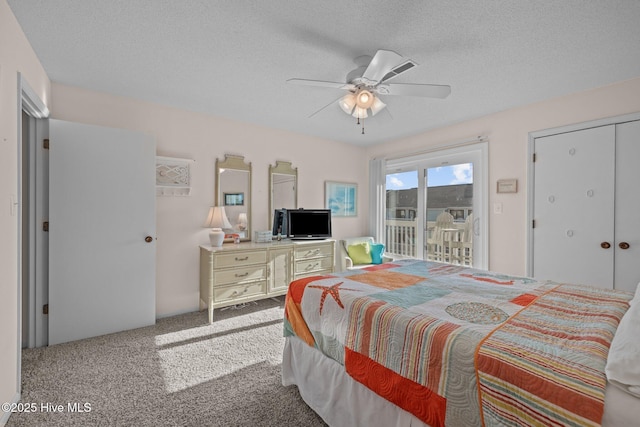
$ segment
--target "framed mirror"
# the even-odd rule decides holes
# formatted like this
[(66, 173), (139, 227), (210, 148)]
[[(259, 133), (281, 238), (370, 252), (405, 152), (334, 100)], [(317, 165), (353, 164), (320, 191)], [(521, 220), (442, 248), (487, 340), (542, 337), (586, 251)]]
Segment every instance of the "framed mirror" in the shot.
[[(225, 155), (224, 160), (216, 159), (216, 176), (215, 197), (216, 205), (224, 208), (230, 227), (223, 229), (226, 234), (238, 234), (241, 241), (251, 240), (251, 163), (245, 163), (243, 156), (233, 155)], [(226, 242), (233, 239), (225, 239)]]
[(280, 161), (276, 161), (275, 166), (269, 165), (269, 205), (270, 219), (269, 224), (273, 224), (273, 215), (275, 209), (297, 209), (297, 168), (292, 167), (291, 162)]

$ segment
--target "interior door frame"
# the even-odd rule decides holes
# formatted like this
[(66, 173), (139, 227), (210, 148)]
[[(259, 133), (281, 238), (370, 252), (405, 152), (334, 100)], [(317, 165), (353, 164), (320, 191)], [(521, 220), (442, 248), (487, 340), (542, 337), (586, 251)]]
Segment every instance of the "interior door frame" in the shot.
[(582, 122), (531, 132), (528, 134), (527, 167), (527, 208), (526, 249), (527, 253), (526, 258), (526, 276), (532, 276), (533, 268), (534, 243), (533, 238), (534, 202), (535, 187), (534, 183), (535, 173), (534, 157), (535, 151), (535, 140), (538, 138), (604, 126), (613, 125), (640, 120), (640, 112), (627, 114)]
[[(12, 203), (12, 209), (16, 209), (17, 221), (16, 220), (17, 232), (17, 312), (17, 329), (16, 333), (17, 347), (17, 375), (16, 394), (18, 401), (21, 393), (21, 365), (22, 343), (22, 301), (23, 259), (22, 255), (23, 245), (22, 220), (23, 208), (22, 191), (23, 181), (22, 177), (23, 169), (22, 165), (23, 159), (23, 128), (22, 115), (23, 111), (32, 118), (37, 119), (44, 119), (49, 117), (49, 111), (45, 104), (42, 100), (32, 88), (22, 74), (18, 71), (17, 76), (17, 147), (17, 187), (16, 191), (17, 197)], [(35, 221), (35, 217), (29, 213), (30, 221)], [(45, 120), (36, 120), (36, 127), (38, 127), (38, 123)], [(37, 248), (29, 248), (32, 253)], [(32, 170), (29, 172), (33, 175), (36, 171)], [(35, 226), (35, 223), (28, 226)], [(31, 308), (31, 300), (29, 304)]]

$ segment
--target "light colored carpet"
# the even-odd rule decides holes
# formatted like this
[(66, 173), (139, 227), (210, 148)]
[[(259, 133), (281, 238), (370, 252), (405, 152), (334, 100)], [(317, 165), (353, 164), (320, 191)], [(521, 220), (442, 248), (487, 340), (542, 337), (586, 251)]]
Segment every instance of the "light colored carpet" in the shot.
[[(11, 414), (7, 426), (300, 426), (322, 426), (326, 425), (301, 399), (296, 387), (282, 387), (281, 380), (283, 309), (283, 298), (265, 300), (239, 309), (215, 310), (213, 325), (208, 325), (206, 312), (199, 312), (161, 319), (153, 326), (44, 348), (23, 350), (22, 403), (36, 408), (36, 412)], [(85, 409), (84, 403), (90, 404), (90, 411), (70, 413), (69, 405)], [(52, 412), (51, 407), (63, 405), (63, 412)]]

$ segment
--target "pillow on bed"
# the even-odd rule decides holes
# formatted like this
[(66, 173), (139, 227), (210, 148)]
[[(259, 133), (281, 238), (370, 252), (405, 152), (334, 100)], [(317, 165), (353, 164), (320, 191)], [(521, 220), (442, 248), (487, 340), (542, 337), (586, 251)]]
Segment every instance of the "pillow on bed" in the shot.
[(384, 253), (385, 245), (381, 243), (374, 243), (369, 245), (372, 262), (374, 264), (381, 264), (383, 261), (383, 257)]
[(367, 241), (362, 243), (354, 244), (348, 246), (347, 251), (349, 256), (352, 260), (354, 265), (371, 264), (372, 260), (369, 243)]
[(610, 348), (605, 371), (607, 378), (611, 383), (621, 388), (625, 391), (637, 397), (640, 397), (640, 340), (637, 339), (640, 334), (640, 284), (639, 284), (634, 298), (630, 302), (630, 307), (621, 320), (613, 340)]

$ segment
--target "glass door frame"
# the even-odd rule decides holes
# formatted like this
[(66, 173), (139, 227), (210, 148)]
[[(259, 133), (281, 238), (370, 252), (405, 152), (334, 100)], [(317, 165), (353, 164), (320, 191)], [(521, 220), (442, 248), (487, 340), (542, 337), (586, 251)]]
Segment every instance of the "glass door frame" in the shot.
[(443, 148), (411, 156), (387, 160), (385, 175), (417, 169), (418, 175), (418, 212), (416, 216), (416, 257), (423, 258), (426, 211), (425, 189), (426, 185), (425, 173), (426, 169), (446, 165), (452, 165), (466, 163), (473, 163), (473, 201), (474, 223), (473, 268), (488, 269), (488, 198), (489, 194), (488, 173), (488, 141), (483, 141), (471, 144), (466, 144), (449, 148)]

